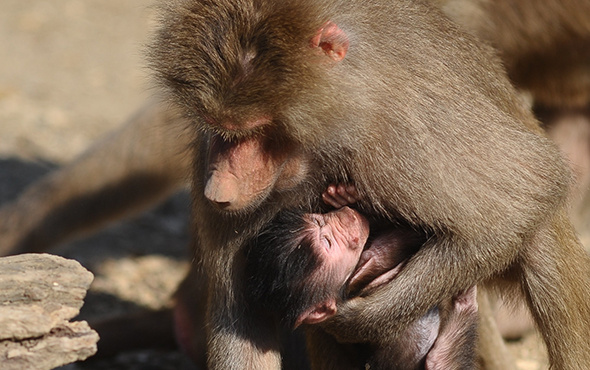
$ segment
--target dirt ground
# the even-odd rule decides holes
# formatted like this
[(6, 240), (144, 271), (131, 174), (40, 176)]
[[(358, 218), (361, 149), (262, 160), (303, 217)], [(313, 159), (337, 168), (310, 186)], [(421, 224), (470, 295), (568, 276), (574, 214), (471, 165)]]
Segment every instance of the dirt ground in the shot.
[[(0, 204), (14, 198), (26, 185), (54, 168), (67, 162), (102, 135), (123, 122), (149, 95), (150, 82), (141, 53), (154, 25), (154, 14), (151, 1), (64, 0), (58, 1), (32, 0), (3, 0), (0, 15), (0, 112)], [(157, 309), (164, 305), (188, 266), (186, 225), (188, 196), (180, 194), (140, 217), (117, 224), (94, 236), (57, 247), (52, 253), (76, 259), (96, 275), (80, 318), (104, 317), (143, 308)], [(72, 370), (85, 369), (194, 369), (192, 365), (180, 352), (146, 351), (122, 354), (112, 359), (68, 365), (64, 369)], [(530, 370), (547, 368), (545, 353), (538, 338), (535, 334), (510, 344), (520, 369)]]

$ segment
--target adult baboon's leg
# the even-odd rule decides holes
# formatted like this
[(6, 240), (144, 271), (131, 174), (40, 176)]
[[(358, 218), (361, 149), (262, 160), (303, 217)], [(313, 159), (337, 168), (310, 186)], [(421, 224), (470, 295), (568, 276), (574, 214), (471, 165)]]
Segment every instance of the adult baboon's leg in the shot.
[(53, 245), (72, 237), (91, 231), (115, 219), (135, 213), (160, 200), (183, 186), (190, 162), (186, 152), (192, 138), (182, 118), (162, 104), (152, 102), (143, 108), (124, 125), (95, 144), (70, 164), (51, 173), (32, 184), (15, 200), (0, 208), (0, 255), (44, 251)]

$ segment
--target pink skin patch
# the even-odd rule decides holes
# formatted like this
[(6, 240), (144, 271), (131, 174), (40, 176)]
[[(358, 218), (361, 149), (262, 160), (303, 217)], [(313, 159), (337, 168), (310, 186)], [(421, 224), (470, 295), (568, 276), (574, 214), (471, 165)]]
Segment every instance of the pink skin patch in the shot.
[[(397, 265), (392, 269), (387, 270), (386, 272), (378, 276), (365, 286), (361, 289), (360, 294), (367, 294), (371, 291), (393, 280), (399, 273), (405, 264), (406, 262), (405, 260)], [(354, 275), (351, 281), (353, 287), (354, 285)], [(351, 286), (349, 283), (349, 287)]]
[(373, 244), (364, 250), (353, 274), (348, 281), (347, 292), (355, 292), (359, 291), (359, 294), (365, 294), (374, 289), (393, 280), (399, 273), (407, 261), (407, 259), (403, 257), (386, 244)]
[(345, 58), (349, 45), (348, 35), (334, 23), (328, 20), (310, 41), (310, 46), (313, 48), (318, 48), (325, 54), (335, 61), (338, 62)]
[[(395, 250), (395, 245), (400, 243), (390, 239), (388, 244), (379, 243), (375, 242), (363, 251), (353, 272), (348, 281), (347, 292), (353, 292), (360, 291), (361, 294), (365, 294), (374, 289), (393, 280), (401, 270), (407, 260), (403, 256), (399, 250)], [(348, 214), (352, 213), (356, 217), (363, 220), (363, 228), (365, 232), (363, 243), (367, 241), (369, 228), (368, 221), (359, 213), (347, 207), (346, 206), (357, 202), (359, 195), (354, 185), (350, 184), (331, 184), (322, 195), (323, 202), (339, 209), (325, 215), (327, 217), (332, 214), (338, 215), (344, 209)], [(346, 227), (349, 229), (340, 234), (350, 242), (354, 243), (358, 241), (354, 233), (350, 233), (350, 227)], [(348, 266), (348, 264), (340, 263), (340, 266)], [(341, 222), (339, 223), (344, 224), (351, 221)]]
[(323, 214), (310, 214), (306, 216), (311, 224), (315, 225), (312, 231), (312, 235), (318, 254), (322, 259), (326, 269), (330, 269), (336, 272), (333, 278), (337, 281), (345, 282), (352, 273), (360, 257), (369, 234), (369, 225), (367, 220), (356, 211), (346, 206), (334, 211)]
[(264, 148), (260, 138), (255, 136), (233, 142), (223, 140), (219, 135), (212, 137), (209, 153), (209, 166), (204, 193), (205, 197), (224, 210), (236, 210), (241, 209), (253, 203), (256, 199), (269, 192), (276, 179), (278, 165)]

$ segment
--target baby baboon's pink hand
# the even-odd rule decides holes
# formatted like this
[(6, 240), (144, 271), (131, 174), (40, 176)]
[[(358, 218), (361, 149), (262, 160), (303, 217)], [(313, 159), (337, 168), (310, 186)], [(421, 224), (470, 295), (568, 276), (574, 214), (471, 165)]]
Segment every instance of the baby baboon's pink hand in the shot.
[(352, 184), (330, 184), (327, 189), (322, 195), (322, 198), (325, 203), (334, 207), (339, 208), (356, 203), (358, 200), (358, 193), (355, 186)]

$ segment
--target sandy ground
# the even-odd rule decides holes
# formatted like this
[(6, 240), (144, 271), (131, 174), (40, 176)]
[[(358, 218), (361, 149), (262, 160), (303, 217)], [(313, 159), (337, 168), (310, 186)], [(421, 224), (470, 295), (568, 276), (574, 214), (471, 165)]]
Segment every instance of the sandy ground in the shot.
[[(0, 94), (0, 203), (14, 198), (27, 184), (56, 167), (70, 160), (95, 140), (124, 121), (149, 95), (149, 77), (143, 61), (142, 51), (154, 24), (154, 13), (151, 1), (65, 0), (55, 1), (33, 0), (3, 0), (0, 15)], [(157, 309), (164, 305), (188, 266), (186, 246), (187, 236), (186, 226), (188, 197), (181, 193), (154, 210), (139, 217), (113, 226), (95, 236), (52, 249), (53, 253), (77, 259), (96, 276), (80, 317), (104, 317), (143, 308)], [(69, 365), (65, 369), (193, 369), (188, 360), (178, 352), (146, 351), (122, 354), (112, 359)], [(520, 369), (543, 369), (547, 367), (544, 352), (537, 335), (530, 335), (521, 341), (510, 344)]]

